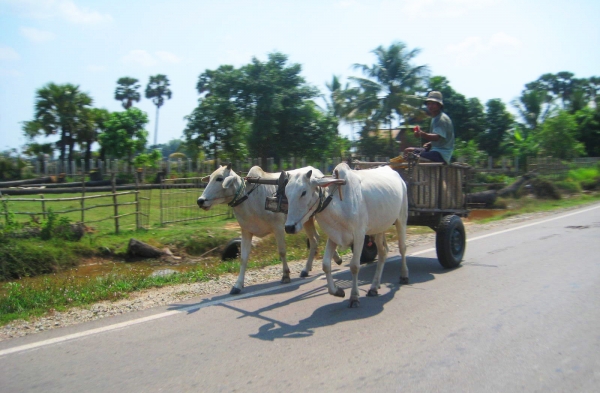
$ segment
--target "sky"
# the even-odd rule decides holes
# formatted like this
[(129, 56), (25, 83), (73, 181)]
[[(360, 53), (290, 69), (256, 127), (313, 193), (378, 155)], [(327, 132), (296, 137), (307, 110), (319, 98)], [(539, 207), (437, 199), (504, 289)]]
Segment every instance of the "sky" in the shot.
[[(128, 76), (140, 79), (142, 99), (136, 106), (148, 113), (149, 142), (154, 140), (156, 108), (142, 93), (151, 75), (164, 74), (170, 79), (173, 96), (160, 108), (158, 138), (160, 144), (182, 136), (185, 119), (197, 105), (198, 95), (195, 87), (200, 74), (226, 64), (238, 67), (250, 63), (253, 57), (265, 62), (269, 53), (280, 52), (288, 56), (290, 64), (299, 63), (306, 82), (327, 93), (325, 85), (336, 74), (344, 83), (349, 76), (362, 76), (353, 64), (372, 64), (376, 61), (372, 51), (379, 46), (387, 47), (398, 40), (411, 49), (421, 49), (413, 65), (427, 65), (431, 75), (445, 76), (455, 90), (469, 98), (476, 97), (483, 103), (498, 97), (510, 108), (510, 102), (519, 96), (525, 85), (543, 74), (570, 71), (580, 78), (600, 75), (600, 1), (594, 0), (388, 0), (109, 0), (0, 0), (0, 151), (13, 148), (20, 150), (28, 141), (22, 134), (22, 122), (32, 120), (36, 90), (51, 82), (76, 84), (93, 98), (94, 106), (114, 111), (122, 110), (121, 103), (113, 98), (116, 82), (120, 77)], [(340, 127), (341, 134), (353, 138), (351, 127)], [(38, 142), (49, 141), (39, 137)]]

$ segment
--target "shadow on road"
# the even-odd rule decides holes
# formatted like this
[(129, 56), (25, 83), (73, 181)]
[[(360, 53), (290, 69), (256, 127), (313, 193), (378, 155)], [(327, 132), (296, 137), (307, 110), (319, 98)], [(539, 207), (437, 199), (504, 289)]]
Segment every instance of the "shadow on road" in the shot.
[[(349, 290), (352, 278), (351, 273), (347, 269), (334, 273), (334, 279), (337, 285), (346, 290), (346, 298), (342, 299), (329, 296), (324, 279), (318, 288), (303, 291), (280, 302), (275, 303), (257, 310), (250, 311), (230, 302), (243, 298), (255, 298), (260, 296), (277, 294), (292, 293), (321, 276), (313, 276), (307, 279), (295, 279), (289, 284), (269, 283), (252, 286), (252, 292), (238, 296), (234, 296), (227, 294), (211, 297), (194, 304), (173, 305), (168, 309), (173, 310), (189, 309), (187, 313), (194, 313), (204, 306), (218, 305), (240, 313), (240, 318), (252, 317), (264, 320), (266, 324), (260, 327), (256, 334), (250, 334), (250, 337), (270, 341), (281, 338), (299, 338), (311, 336), (315, 330), (321, 327), (330, 326), (348, 321), (370, 318), (382, 312), (386, 303), (392, 300), (400, 289), (408, 290), (419, 289), (418, 284), (435, 279), (435, 275), (442, 274), (453, 271), (442, 268), (436, 258), (412, 257), (407, 258), (410, 275), (410, 285), (399, 285), (400, 267), (400, 259), (395, 257), (389, 259), (386, 263), (382, 277), (382, 288), (378, 297), (365, 297), (375, 272), (376, 264), (362, 265), (359, 274), (359, 289), (361, 293), (359, 308), (349, 309)], [(271, 311), (319, 296), (331, 297), (331, 303), (318, 308), (308, 317), (293, 325), (265, 316)], [(280, 287), (272, 290), (276, 286)]]

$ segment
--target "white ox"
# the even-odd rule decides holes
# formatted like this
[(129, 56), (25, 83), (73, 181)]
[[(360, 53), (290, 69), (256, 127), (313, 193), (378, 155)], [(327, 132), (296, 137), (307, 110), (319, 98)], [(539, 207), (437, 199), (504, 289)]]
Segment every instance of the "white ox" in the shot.
[[(286, 233), (297, 233), (305, 221), (314, 214), (326, 196), (332, 195), (330, 203), (321, 211), (315, 214), (318, 223), (328, 237), (323, 259), (323, 269), (327, 278), (328, 293), (343, 298), (345, 292), (334, 284), (331, 274), (331, 258), (337, 247), (345, 248), (353, 244), (354, 253), (350, 265), (350, 269), (353, 277), (350, 301), (350, 307), (359, 306), (358, 275), (360, 267), (360, 254), (364, 243), (365, 235), (373, 235), (378, 251), (378, 263), (368, 296), (377, 296), (387, 252), (385, 241), (385, 232), (391, 225), (396, 225), (399, 249), (402, 258), (400, 283), (408, 283), (408, 269), (406, 263), (406, 229), (408, 213), (408, 205), (406, 185), (398, 173), (387, 166), (366, 170), (353, 170), (344, 162), (336, 167), (337, 178), (326, 178), (310, 170), (290, 174), (285, 192), (288, 200), (288, 214), (285, 226)], [(337, 187), (342, 187), (342, 200)], [(324, 189), (329, 186), (329, 190)]]
[[(284, 233), (285, 214), (272, 212), (265, 210), (265, 202), (267, 197), (273, 196), (277, 187), (273, 185), (247, 185), (244, 179), (234, 172), (230, 164), (216, 169), (210, 176), (202, 179), (209, 182), (204, 191), (197, 201), (199, 207), (208, 211), (212, 206), (223, 203), (233, 205), (246, 195), (247, 199), (238, 205), (233, 207), (234, 213), (241, 228), (242, 235), (240, 271), (236, 282), (229, 294), (240, 294), (243, 287), (246, 268), (251, 249), (252, 236), (263, 237), (274, 232), (280, 258), (283, 265), (282, 283), (290, 283), (290, 272), (286, 258), (285, 231)], [(305, 267), (300, 276), (306, 278), (311, 270), (318, 243), (318, 234), (314, 225), (314, 219), (302, 223), (307, 235), (310, 247), (309, 256)], [(266, 179), (278, 179), (281, 174), (264, 172), (259, 166), (253, 166), (248, 173), (248, 177), (258, 177)], [(342, 262), (337, 252), (334, 257), (338, 263)], [(321, 173), (316, 168), (308, 167), (316, 172)]]

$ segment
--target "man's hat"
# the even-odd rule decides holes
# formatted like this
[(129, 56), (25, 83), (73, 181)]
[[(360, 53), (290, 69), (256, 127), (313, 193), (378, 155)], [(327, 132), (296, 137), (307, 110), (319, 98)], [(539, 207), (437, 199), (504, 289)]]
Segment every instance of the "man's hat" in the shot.
[(425, 101), (425, 102), (429, 101), (436, 102), (443, 106), (443, 97), (441, 92), (437, 91), (431, 91), (428, 95)]

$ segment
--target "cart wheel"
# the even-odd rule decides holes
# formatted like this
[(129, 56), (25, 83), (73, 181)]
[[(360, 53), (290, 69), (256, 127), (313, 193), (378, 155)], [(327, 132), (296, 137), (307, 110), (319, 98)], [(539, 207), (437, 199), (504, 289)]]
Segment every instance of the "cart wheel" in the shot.
[(221, 257), (222, 261), (233, 259), (235, 259), (239, 257), (241, 253), (241, 238), (234, 238), (227, 243), (222, 252)]
[[(371, 241), (370, 236), (366, 235), (365, 238), (363, 247), (360, 258), (360, 264), (373, 262), (377, 256), (377, 247), (374, 241)], [(352, 249), (354, 253), (354, 245), (351, 245)]]
[(453, 215), (449, 215), (442, 218), (438, 227), (436, 235), (436, 250), (439, 262), (445, 268), (454, 268), (459, 266), (463, 258), (466, 246), (466, 238), (464, 226), (460, 217)]

